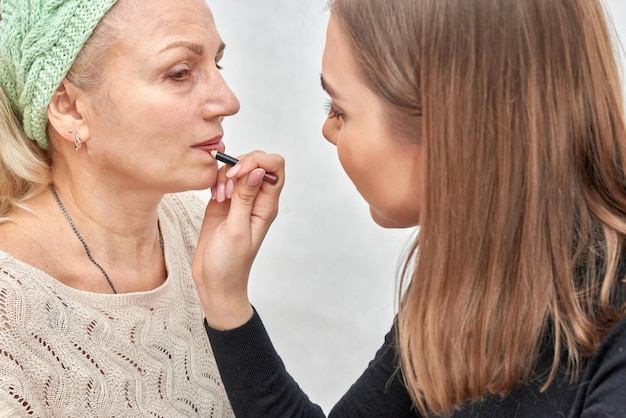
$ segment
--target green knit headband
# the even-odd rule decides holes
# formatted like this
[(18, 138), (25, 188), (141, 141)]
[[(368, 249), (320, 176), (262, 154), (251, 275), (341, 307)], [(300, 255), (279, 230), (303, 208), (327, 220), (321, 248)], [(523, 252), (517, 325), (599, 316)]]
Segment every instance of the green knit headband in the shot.
[(48, 147), (47, 126), (47, 108), (54, 93), (69, 70), (81, 49), (99, 22), (116, 0), (0, 0), (1, 8), (0, 35), (0, 84), (15, 110), (22, 115), (25, 133), (30, 138), (34, 140), (44, 149)]

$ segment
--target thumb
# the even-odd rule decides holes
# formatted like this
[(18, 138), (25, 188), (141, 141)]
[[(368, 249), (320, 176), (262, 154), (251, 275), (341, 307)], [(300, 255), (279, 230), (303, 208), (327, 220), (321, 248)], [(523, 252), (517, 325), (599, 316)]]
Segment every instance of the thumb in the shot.
[(230, 211), (228, 217), (233, 219), (236, 222), (241, 225), (249, 224), (254, 206), (255, 200), (262, 185), (265, 172), (262, 168), (258, 168), (249, 173), (246, 178), (239, 181), (237, 183), (231, 199)]

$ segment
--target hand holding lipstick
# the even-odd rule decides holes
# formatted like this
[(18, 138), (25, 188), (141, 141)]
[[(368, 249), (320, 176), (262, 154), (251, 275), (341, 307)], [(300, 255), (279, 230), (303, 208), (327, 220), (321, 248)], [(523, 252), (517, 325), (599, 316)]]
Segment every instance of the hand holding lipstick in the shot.
[[(241, 157), (233, 167), (225, 166), (220, 169), (217, 183), (212, 189), (212, 198), (207, 207), (192, 267), (192, 273), (208, 323), (214, 328), (225, 329), (233, 328), (246, 322), (253, 315), (247, 292), (248, 278), (254, 259), (269, 228), (278, 213), (278, 203), (284, 180), (284, 159), (280, 156), (257, 151)], [(276, 181), (273, 185), (266, 177), (268, 172), (275, 176)]]
[[(233, 166), (237, 164), (239, 160), (234, 157), (228, 155), (220, 152), (216, 150), (210, 152), (210, 154), (216, 159), (229, 165), (229, 166)], [(266, 173), (263, 178), (265, 182), (266, 180), (272, 184), (276, 184), (278, 180), (277, 176), (271, 173)]]

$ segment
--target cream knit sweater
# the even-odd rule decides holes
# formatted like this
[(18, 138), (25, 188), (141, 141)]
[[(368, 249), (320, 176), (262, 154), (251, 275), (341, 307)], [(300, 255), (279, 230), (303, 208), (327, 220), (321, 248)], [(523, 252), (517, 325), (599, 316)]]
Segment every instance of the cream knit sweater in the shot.
[(168, 278), (161, 287), (148, 292), (114, 295), (85, 292), (68, 287), (43, 272), (0, 251), (0, 416), (77, 417), (234, 417), (221, 380), (203, 324), (203, 314), (191, 275), (191, 263), (203, 215), (204, 204), (197, 196), (191, 193), (164, 196), (159, 209), (159, 219), (164, 241)]

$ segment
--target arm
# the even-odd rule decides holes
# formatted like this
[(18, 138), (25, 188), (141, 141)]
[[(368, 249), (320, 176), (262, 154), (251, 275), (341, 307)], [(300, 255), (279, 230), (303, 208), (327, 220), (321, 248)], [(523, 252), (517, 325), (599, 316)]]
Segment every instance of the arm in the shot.
[[(284, 181), (284, 163), (281, 158), (257, 152), (243, 157), (225, 175), (234, 181), (232, 199), (223, 201), (211, 200), (207, 206), (193, 263), (192, 272), (206, 318), (206, 327), (225, 386), (236, 414), (241, 417), (255, 416), (272, 417), (324, 417), (321, 409), (310, 401), (287, 372), (249, 301), (247, 292), (248, 278), (254, 258), (269, 227), (277, 213), (279, 195)], [(396, 375), (395, 352), (389, 335), (387, 341), (365, 373), (331, 413), (332, 417), (349, 416), (377, 417), (410, 415), (410, 400)], [(263, 182), (264, 170), (277, 174), (280, 181), (274, 186)], [(220, 181), (225, 182), (223, 167)]]
[(396, 418), (407, 417), (418, 417), (417, 413), (413, 408), (413, 402), (403, 383), (403, 378), (398, 365), (397, 350), (397, 345), (394, 340), (396, 332), (394, 327), (385, 336), (384, 342), (377, 352), (374, 358), (360, 377), (332, 410), (329, 416), (334, 418), (339, 417), (392, 417)]
[[(205, 324), (223, 381), (234, 411), (237, 417), (324, 417), (321, 408), (310, 400), (288, 373), (282, 361), (276, 352), (266, 331), (258, 315), (255, 310), (252, 319), (241, 327), (230, 331), (218, 331)], [(416, 417), (411, 409), (412, 402), (401, 381), (397, 366), (393, 340), (394, 330), (386, 335), (385, 342), (362, 375), (329, 414), (329, 418), (348, 417)]]
[(242, 326), (230, 331), (219, 331), (205, 325), (222, 378), (236, 417), (325, 417), (320, 407), (310, 402), (308, 398), (287, 372), (282, 361), (276, 352), (256, 310), (252, 318)]

